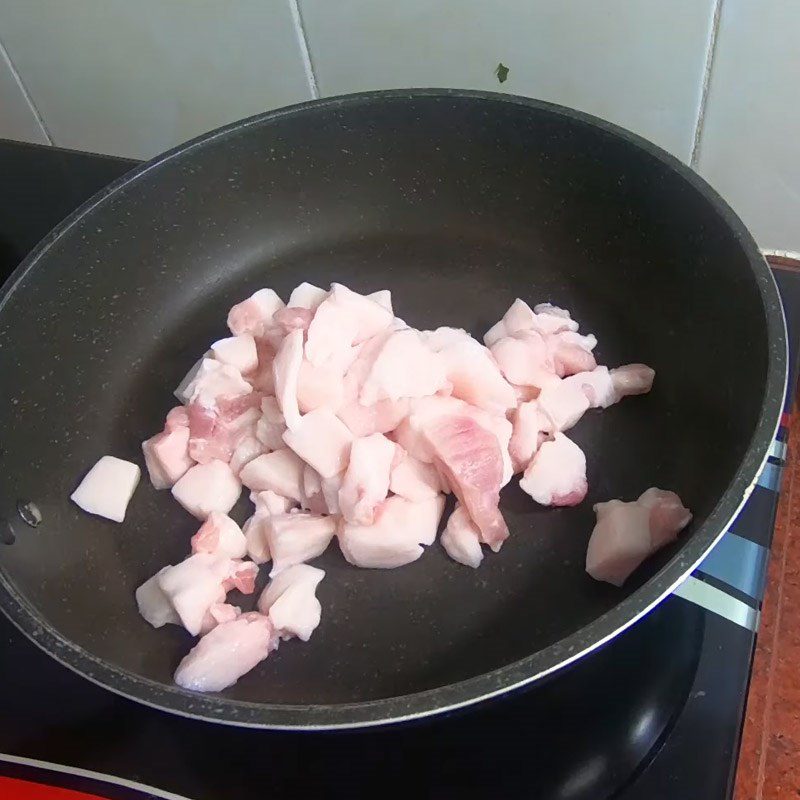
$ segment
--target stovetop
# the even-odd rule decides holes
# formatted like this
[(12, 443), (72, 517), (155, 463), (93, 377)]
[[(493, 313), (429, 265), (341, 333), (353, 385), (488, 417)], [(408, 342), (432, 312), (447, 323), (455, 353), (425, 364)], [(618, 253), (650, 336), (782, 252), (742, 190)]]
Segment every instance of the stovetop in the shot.
[[(280, 732), (230, 728), (173, 716), (123, 699), (78, 677), (36, 648), (5, 619), (0, 619), (0, 784), (0, 796), (22, 796), (20, 779), (67, 787), (111, 798), (183, 796), (197, 800), (273, 797), (372, 797), (391, 789), (421, 797), (475, 797), (646, 800), (730, 798), (784, 455), (786, 428), (782, 426), (763, 474), (745, 508), (703, 565), (672, 595), (635, 626), (581, 661), (526, 690), (443, 717), (386, 728), (334, 733)], [(0, 140), (0, 280), (4, 278), (46, 232), (93, 193), (134, 166), (136, 162)], [(789, 271), (775, 271), (786, 309), (792, 353), (790, 387), (795, 387), (800, 316), (800, 275)]]

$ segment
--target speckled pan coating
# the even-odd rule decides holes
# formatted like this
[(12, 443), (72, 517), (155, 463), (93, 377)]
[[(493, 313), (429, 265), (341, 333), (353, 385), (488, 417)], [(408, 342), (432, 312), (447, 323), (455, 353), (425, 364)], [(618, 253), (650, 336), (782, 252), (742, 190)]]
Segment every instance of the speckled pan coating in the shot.
[[(772, 276), (742, 222), (700, 178), (669, 155), (626, 131), (575, 111), (528, 99), (467, 91), (415, 90), (372, 93), (314, 102), (249, 119), (192, 141), (135, 170), (90, 200), (45, 239), (6, 283), (0, 303), (0, 515), (8, 520), (17, 541), (0, 547), (0, 606), (21, 629), (62, 663), (115, 692), (173, 712), (240, 725), (309, 728), (365, 725), (423, 715), (469, 704), (535, 680), (599, 646), (649, 610), (701, 559), (734, 515), (757, 476), (778, 422), (785, 389), (786, 347), (783, 317)], [(360, 290), (392, 289), (397, 313), (413, 326), (458, 325), (482, 333), (516, 296), (564, 304), (598, 340), (601, 363), (647, 362), (658, 370), (653, 393), (585, 417), (573, 434), (587, 453), (590, 493), (577, 509), (542, 510), (514, 486), (501, 499), (513, 535), (499, 555), (489, 554), (477, 572), (452, 563), (436, 544), (416, 563), (388, 573), (347, 566), (334, 544), (316, 563), (329, 573), (319, 588), (324, 620), (309, 644), (289, 643), (221, 696), (196, 696), (171, 685), (171, 674), (191, 639), (175, 627), (153, 631), (137, 615), (132, 591), (157, 569), (184, 556), (196, 524), (164, 493), (141, 485), (121, 526), (85, 516), (67, 500), (85, 470), (105, 452), (140, 461), (140, 442), (160, 427), (174, 384), (210, 342), (222, 336), (228, 306), (261, 285), (286, 294), (302, 279), (324, 285), (335, 279)], [(653, 559), (621, 590), (594, 582), (582, 570), (593, 501), (634, 496), (652, 484), (677, 490), (696, 517), (678, 543)], [(18, 500), (34, 500), (44, 519), (31, 529), (16, 514)]]

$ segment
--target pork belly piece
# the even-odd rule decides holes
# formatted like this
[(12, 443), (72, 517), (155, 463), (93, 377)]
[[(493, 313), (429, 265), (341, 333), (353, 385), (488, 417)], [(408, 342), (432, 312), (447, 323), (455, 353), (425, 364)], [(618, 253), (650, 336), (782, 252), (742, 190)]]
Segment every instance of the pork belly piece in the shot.
[[(155, 576), (157, 585), (174, 610), (180, 622), (193, 636), (200, 632), (206, 612), (212, 604), (224, 602), (226, 592), (225, 583), (241, 564), (224, 556), (208, 553), (195, 553), (176, 565), (165, 568)], [(146, 582), (139, 590), (141, 592), (150, 582)]]
[(291, 294), (286, 305), (293, 308), (305, 308), (314, 311), (328, 296), (329, 292), (321, 288), (307, 282), (303, 282), (294, 289)]
[(276, 400), (285, 420), (287, 428), (291, 429), (299, 424), (300, 415), (297, 397), (297, 390), (300, 370), (303, 358), (303, 330), (294, 330), (285, 337), (276, 354), (272, 366)]
[(395, 494), (413, 502), (417, 502), (433, 498), (443, 490), (438, 472), (433, 464), (423, 462), (416, 458), (403, 452), (391, 470), (389, 489)]
[(123, 522), (128, 505), (140, 479), (140, 468), (134, 463), (111, 456), (102, 456), (89, 471), (69, 498), (86, 512), (117, 522)]
[(513, 431), (509, 444), (509, 452), (515, 472), (523, 472), (549, 434), (554, 433), (554, 426), (549, 416), (541, 409), (536, 399), (520, 404), (512, 416), (513, 422)]
[(377, 433), (370, 436), (353, 440), (349, 461), (339, 493), (339, 508), (346, 522), (369, 526), (373, 523), (376, 507), (387, 498), (393, 462), (397, 453), (397, 446), (383, 435)]
[(254, 337), (248, 333), (242, 335), (224, 338), (215, 342), (211, 345), (211, 350), (216, 360), (234, 367), (242, 375), (253, 372), (257, 369), (259, 360)]
[(200, 692), (217, 692), (235, 684), (239, 679), (267, 657), (278, 646), (279, 640), (269, 619), (258, 612), (251, 612), (216, 626), (200, 640), (180, 662), (174, 676), (176, 684), (188, 690)]
[(323, 570), (304, 564), (298, 564), (288, 568), (275, 577), (264, 590), (259, 598), (257, 606), (259, 612), (269, 617), (277, 634), (283, 639), (295, 637), (307, 642), (321, 621), (321, 605), (316, 596), (317, 587), (326, 574)]
[(447, 480), (449, 486), (456, 495), (481, 533), (481, 540), (497, 552), (508, 535), (508, 529), (499, 509), (499, 496), (503, 475), (503, 462), (497, 437), (470, 417), (455, 415), (440, 417), (435, 423), (426, 428), (425, 435), (434, 455), (434, 461)]
[(212, 512), (191, 539), (191, 547), (192, 553), (204, 552), (236, 559), (244, 558), (247, 553), (247, 544), (244, 534), (235, 521), (225, 514), (217, 512)]
[(265, 523), (265, 534), (272, 561), (271, 578), (288, 568), (315, 558), (324, 552), (334, 535), (337, 521), (334, 517), (314, 515), (303, 512), (296, 512), (270, 516)]
[(633, 502), (624, 502), (616, 500), (595, 504), (594, 509), (598, 519), (587, 546), (586, 570), (593, 578), (621, 586), (635, 569), (648, 557), (662, 547), (677, 538), (678, 533), (691, 521), (692, 515), (675, 493), (652, 487)]
[(299, 503), (303, 500), (303, 477), (304, 463), (288, 446), (284, 448), (259, 456), (244, 466), (241, 471), (240, 476), (242, 483), (252, 491), (259, 492), (270, 490), (281, 496), (291, 498)]
[(561, 433), (556, 431), (553, 439), (542, 444), (526, 469), (519, 486), (537, 502), (547, 506), (569, 506), (576, 505), (584, 499), (588, 490), (586, 475), (586, 460), (582, 450), (573, 442)]
[(480, 532), (462, 505), (458, 502), (448, 520), (440, 539), (442, 546), (450, 557), (457, 562), (476, 569), (481, 564), (483, 557)]
[(227, 514), (235, 504), (241, 492), (241, 483), (227, 463), (219, 460), (212, 460), (207, 463), (194, 465), (176, 482), (171, 491), (173, 496), (187, 511), (200, 520), (204, 520), (214, 511)]
[(434, 459), (433, 453), (425, 435), (426, 429), (432, 425), (442, 416), (451, 415), (467, 416), (475, 420), (480, 426), (493, 433), (497, 440), (503, 464), (502, 485), (508, 483), (513, 473), (508, 447), (512, 433), (512, 425), (505, 417), (492, 414), (452, 397), (432, 396), (411, 401), (409, 414), (392, 433), (392, 438), (405, 449), (407, 453), (426, 463), (432, 463)]
[(353, 565), (365, 568), (394, 568), (416, 561), (424, 551), (422, 545), (430, 545), (434, 541), (444, 507), (444, 496), (438, 495), (433, 498), (415, 503), (398, 496), (389, 497), (378, 509), (374, 523), (369, 526), (360, 526), (343, 521), (338, 534), (340, 548), (346, 560)]
[(270, 560), (271, 556), (266, 535), (266, 523), (269, 517), (278, 514), (286, 514), (292, 508), (296, 506), (296, 501), (289, 498), (283, 497), (270, 490), (258, 492), (251, 492), (250, 499), (255, 505), (254, 514), (242, 525), (242, 531), (245, 536), (247, 548), (247, 554), (255, 564), (262, 564)]
[[(190, 431), (188, 425), (175, 425), (175, 414), (172, 422), (167, 421), (171, 429), (165, 430), (142, 443), (143, 454), (151, 483), (155, 489), (159, 490), (169, 488), (182, 477), (195, 462), (189, 455), (189, 445)], [(188, 424), (188, 414), (186, 418)]]
[(286, 431), (283, 435), (284, 442), (290, 448), (305, 462), (311, 466), (324, 478), (329, 478), (342, 472), (347, 467), (353, 435), (345, 424), (329, 409), (319, 408), (303, 416), (296, 426)]
[(439, 354), (444, 364), (446, 378), (452, 387), (452, 395), (474, 406), (502, 415), (516, 406), (516, 394), (513, 388), (503, 376), (497, 363), (489, 351), (463, 330), (451, 328), (439, 328), (434, 331), (422, 332), (423, 340), (432, 351)]
[(172, 564), (163, 568), (136, 589), (135, 596), (139, 612), (144, 619), (156, 629), (166, 624), (181, 624), (181, 620), (174, 608), (170, 599), (164, 592), (159, 583), (160, 577), (168, 570), (173, 569)]
[(385, 399), (396, 401), (401, 398), (422, 397), (434, 394), (448, 385), (443, 359), (427, 347), (418, 331), (411, 329), (404, 329), (392, 333), (385, 341), (371, 366), (362, 386), (358, 400), (363, 405), (368, 406)]
[(283, 434), (287, 430), (285, 420), (275, 397), (267, 396), (261, 400), (260, 408), (262, 413), (255, 427), (255, 437), (269, 450), (276, 450), (284, 447)]
[(204, 358), (197, 373), (186, 389), (185, 394), (187, 403), (196, 403), (208, 408), (214, 407), (218, 402), (220, 398), (234, 398), (246, 395), (253, 391), (252, 385), (245, 380), (238, 369), (230, 364), (223, 363), (213, 358)]
[(227, 323), (229, 328), (234, 336), (245, 334), (250, 334), (254, 336), (262, 336), (265, 330), (272, 326), (272, 320), (274, 313), (284, 307), (284, 303), (272, 289), (261, 289), (245, 300), (233, 306), (228, 314)]
[(517, 386), (532, 386), (540, 389), (557, 380), (556, 368), (552, 352), (545, 337), (535, 330), (519, 331), (516, 335), (500, 338), (491, 348), (491, 353), (503, 375), (509, 382)]

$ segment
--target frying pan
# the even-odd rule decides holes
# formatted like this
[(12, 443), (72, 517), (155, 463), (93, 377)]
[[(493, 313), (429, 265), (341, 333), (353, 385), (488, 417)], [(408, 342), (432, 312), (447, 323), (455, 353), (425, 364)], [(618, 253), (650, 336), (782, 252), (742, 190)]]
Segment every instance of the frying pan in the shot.
[[(190, 142), (138, 168), (91, 199), (46, 238), (7, 282), (0, 305), (1, 508), (8, 545), (0, 545), (0, 605), (34, 642), (86, 678), (138, 701), (189, 716), (249, 726), (323, 728), (365, 725), (414, 717), (463, 706), (535, 681), (595, 649), (638, 620), (676, 586), (718, 539), (752, 488), (778, 424), (784, 394), (787, 358), (783, 315), (772, 276), (743, 224), (702, 180), (677, 160), (631, 133), (573, 110), (523, 98), (468, 91), (418, 90), (371, 93), (309, 103), (239, 122)], [(160, 567), (184, 558), (196, 523), (165, 493), (141, 483), (122, 526), (83, 514), (67, 498), (85, 470), (105, 453), (141, 462), (140, 442), (160, 428), (176, 383), (210, 341), (223, 336), (227, 307), (263, 285), (285, 294), (304, 279), (324, 286), (335, 279), (361, 291), (391, 288), (397, 313), (413, 326), (453, 325), (481, 335), (517, 297), (563, 305), (598, 339), (598, 363), (646, 362), (658, 371), (652, 393), (586, 416), (572, 432), (588, 459), (589, 497), (575, 509), (542, 509), (513, 484), (505, 489), (500, 503), (513, 535), (498, 555), (489, 555), (477, 571), (456, 565), (436, 544), (410, 566), (390, 571), (357, 570), (345, 562), (334, 544), (316, 563), (328, 572), (319, 590), (324, 620), (309, 644), (290, 642), (223, 694), (200, 696), (172, 685), (171, 673), (193, 642), (174, 625), (154, 631), (137, 615), (133, 590)], [(596, 501), (634, 497), (652, 484), (677, 491), (696, 516), (680, 540), (648, 561), (621, 589), (593, 581), (582, 569)], [(41, 524), (31, 528), (18, 514), (18, 504), (31, 501), (41, 511)], [(241, 522), (248, 513), (244, 501), (232, 513)]]

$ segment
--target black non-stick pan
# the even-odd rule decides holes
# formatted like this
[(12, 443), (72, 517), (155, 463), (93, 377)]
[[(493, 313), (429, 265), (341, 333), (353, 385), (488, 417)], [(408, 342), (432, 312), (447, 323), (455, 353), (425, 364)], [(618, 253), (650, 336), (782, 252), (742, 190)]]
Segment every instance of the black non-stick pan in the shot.
[[(315, 102), (245, 120), (197, 139), (135, 170), (96, 196), (44, 240), (6, 284), (0, 305), (0, 508), (7, 545), (0, 544), (0, 605), (21, 629), (61, 662), (113, 691), (174, 712), (243, 725), (303, 727), (353, 726), (414, 717), (475, 702), (538, 679), (596, 648), (639, 619), (681, 580), (717, 540), (752, 488), (776, 429), (784, 395), (786, 350), (783, 315), (771, 274), (743, 224), (704, 182), (676, 159), (626, 131), (572, 110), (526, 99), (473, 92), (417, 91), (366, 94)], [(392, 289), (396, 312), (414, 326), (454, 325), (481, 335), (517, 297), (563, 305), (599, 340), (597, 361), (611, 366), (641, 360), (658, 372), (653, 393), (586, 416), (572, 432), (588, 458), (589, 497), (578, 508), (542, 509), (511, 482), (500, 502), (512, 535), (477, 571), (453, 563), (436, 544), (412, 565), (382, 572), (348, 566), (334, 544), (316, 563), (328, 572), (319, 590), (324, 619), (308, 645), (292, 641), (219, 696), (194, 695), (171, 684), (172, 672), (193, 641), (175, 625), (154, 631), (137, 614), (133, 590), (160, 567), (185, 557), (196, 524), (169, 496), (141, 482), (122, 526), (84, 514), (67, 499), (86, 469), (105, 453), (141, 462), (140, 442), (160, 428), (176, 383), (211, 341), (222, 336), (228, 306), (266, 285), (285, 295), (303, 279), (323, 286), (338, 280), (357, 290)], [(645, 564), (622, 589), (593, 581), (583, 568), (595, 501), (635, 497), (652, 484), (677, 491), (696, 516), (680, 540)], [(32, 528), (18, 514), (18, 502), (35, 502), (43, 521)]]

